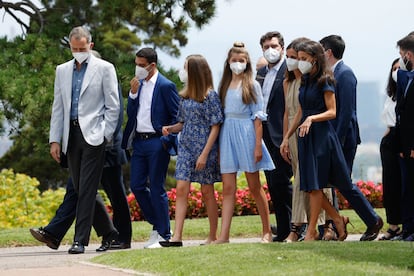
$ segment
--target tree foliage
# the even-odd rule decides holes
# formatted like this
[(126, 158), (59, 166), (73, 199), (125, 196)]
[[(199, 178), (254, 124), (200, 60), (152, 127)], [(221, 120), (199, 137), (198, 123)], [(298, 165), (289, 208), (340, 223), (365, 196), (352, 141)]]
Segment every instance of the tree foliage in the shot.
[[(12, 168), (16, 171), (36, 177), (40, 182), (40, 189), (54, 188), (63, 184), (68, 173), (60, 169), (50, 156), (48, 142), (51, 107), (53, 100), (53, 84), (56, 65), (72, 58), (68, 45), (68, 34), (74, 26), (83, 25), (90, 29), (95, 43), (94, 49), (98, 50), (104, 58), (113, 63), (117, 70), (118, 78), (122, 85), (125, 98), (134, 69), (134, 52), (142, 45), (151, 46), (175, 56), (180, 56), (179, 48), (187, 44), (187, 33), (192, 24), (199, 28), (208, 23), (215, 13), (215, 0), (131, 0), (96, 1), (82, 0), (41, 0), (42, 7), (37, 7), (32, 1), (24, 0), (14, 3), (0, 1), (0, 9), (19, 18), (16, 12), (22, 12), (30, 16), (29, 24), (16, 20), (24, 31), (23, 35), (10, 41), (5, 38), (0, 39), (0, 46), (3, 52), (0, 61), (0, 119), (6, 119), (11, 128), (9, 135), (14, 144), (0, 160), (0, 168)], [(178, 78), (174, 68), (164, 70), (161, 65), (160, 71), (178, 84)]]
[(61, 183), (55, 181), (66, 176), (65, 172), (59, 169), (56, 163), (49, 155), (48, 135), (51, 110), (53, 99), (53, 92), (54, 72), (56, 64), (61, 63), (63, 59), (69, 58), (69, 53), (61, 49), (57, 43), (41, 35), (28, 35), (25, 39), (16, 38), (14, 42), (9, 42), (5, 39), (0, 39), (0, 46), (3, 50), (3, 54), (0, 60), (0, 98), (3, 108), (3, 112), (11, 129), (10, 137), (13, 141), (13, 145), (5, 155), (0, 160), (0, 168), (12, 168), (16, 171), (37, 177), (44, 188)]

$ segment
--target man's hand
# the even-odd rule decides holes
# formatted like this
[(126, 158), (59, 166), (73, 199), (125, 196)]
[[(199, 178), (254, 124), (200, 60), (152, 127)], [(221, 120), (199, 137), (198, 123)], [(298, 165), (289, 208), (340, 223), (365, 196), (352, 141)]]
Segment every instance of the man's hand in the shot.
[(132, 94), (136, 94), (138, 91), (138, 90), (140, 83), (136, 77), (135, 77), (131, 79), (130, 84), (130, 90)]
[(61, 162), (60, 158), (61, 150), (60, 144), (56, 142), (52, 142), (50, 145), (50, 153), (52, 157), (55, 161), (59, 163)]

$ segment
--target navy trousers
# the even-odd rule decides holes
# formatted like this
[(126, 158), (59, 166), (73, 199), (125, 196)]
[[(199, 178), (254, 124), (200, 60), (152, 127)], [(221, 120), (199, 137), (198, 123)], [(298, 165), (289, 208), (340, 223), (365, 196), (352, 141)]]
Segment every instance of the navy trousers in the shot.
[(270, 196), (272, 201), (276, 219), (277, 227), (277, 235), (276, 239), (279, 241), (286, 239), (290, 232), (291, 219), (292, 213), (292, 187), (291, 178), (293, 174), (291, 166), (283, 159), (280, 153), (280, 148), (275, 146), (271, 140), (267, 127), (264, 123), (263, 128), (263, 139), (276, 168), (271, 171), (265, 171), (265, 174), (268, 186)]
[(162, 237), (167, 240), (171, 239), (170, 227), (169, 206), (168, 197), (165, 188), (165, 182), (170, 156), (167, 151), (163, 148), (162, 143), (159, 137), (154, 137), (147, 139), (135, 138), (133, 142), (133, 151), (130, 162), (131, 176), (130, 188), (134, 194), (139, 205), (143, 212), (145, 218)]

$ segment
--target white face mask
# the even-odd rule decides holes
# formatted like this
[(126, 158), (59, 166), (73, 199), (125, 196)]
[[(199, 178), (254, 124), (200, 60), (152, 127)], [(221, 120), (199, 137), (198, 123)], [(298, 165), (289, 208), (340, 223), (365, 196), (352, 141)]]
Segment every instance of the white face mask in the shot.
[(72, 54), (76, 61), (81, 64), (82, 63), (89, 58), (90, 53), (89, 51), (87, 52), (72, 52)]
[(180, 81), (184, 83), (187, 83), (188, 79), (188, 74), (186, 70), (185, 69), (181, 69), (178, 74), (179, 76)]
[(293, 58), (287, 58), (286, 61), (286, 63), (288, 71), (292, 71), (296, 69), (298, 69), (298, 60)]
[(392, 78), (396, 83), (397, 81), (397, 76), (398, 68), (396, 71), (395, 69), (392, 73)]
[(399, 68), (402, 70), (407, 71), (406, 65), (403, 58), (401, 57), (400, 56), (399, 63)]
[(276, 49), (270, 47), (264, 52), (264, 56), (267, 61), (272, 64), (277, 63), (280, 59), (280, 51), (279, 51)]
[(234, 74), (238, 75), (245, 71), (246, 67), (247, 64), (245, 63), (237, 62), (233, 62), (235, 63), (230, 63), (230, 68)]
[(136, 76), (138, 80), (142, 80), (146, 78), (147, 77), (149, 73), (146, 68), (138, 66), (136, 66), (135, 71), (135, 76)]
[(313, 64), (311, 62), (307, 61), (300, 60), (298, 63), (298, 69), (300, 70), (302, 74), (306, 74), (310, 72), (313, 66)]
[(400, 57), (399, 62), (399, 68), (402, 70), (406, 71), (410, 71), (408, 67), (407, 67), (410, 61), (407, 58), (405, 61), (405, 57)]

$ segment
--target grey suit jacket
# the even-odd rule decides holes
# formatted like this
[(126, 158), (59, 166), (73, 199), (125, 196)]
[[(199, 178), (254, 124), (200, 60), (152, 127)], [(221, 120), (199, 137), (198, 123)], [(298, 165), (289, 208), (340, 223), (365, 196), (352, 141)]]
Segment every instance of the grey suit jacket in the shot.
[[(79, 101), (78, 110), (78, 118), (80, 127), (84, 138), (89, 145), (96, 146), (102, 144), (104, 140), (111, 141), (118, 121), (120, 107), (120, 103), (118, 95), (118, 83), (114, 66), (108, 62), (90, 55), (88, 60), (88, 64), (82, 84)], [(56, 142), (60, 144), (62, 152), (66, 153), (68, 145), (70, 121), (70, 117), (72, 86), (72, 79), (74, 67), (74, 58), (72, 60), (57, 66), (54, 87), (54, 98), (51, 117), (49, 143)]]

